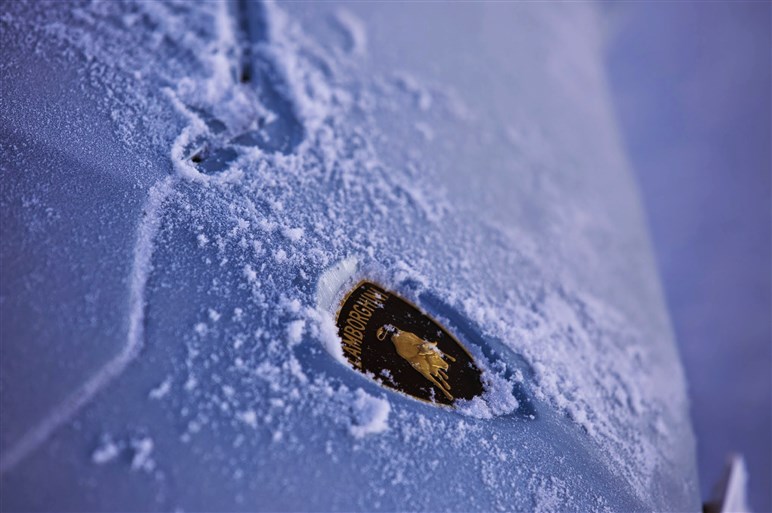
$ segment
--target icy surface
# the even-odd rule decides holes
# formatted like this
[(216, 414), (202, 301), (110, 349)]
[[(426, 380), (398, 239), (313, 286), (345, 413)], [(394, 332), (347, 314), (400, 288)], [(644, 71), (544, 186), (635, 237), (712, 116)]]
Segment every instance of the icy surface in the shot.
[[(412, 5), (235, 3), (152, 3), (12, 4), (0, 18), (3, 51), (2, 224), (12, 238), (2, 246), (3, 304), (2, 347), (2, 422), (0, 477), (10, 509), (307, 509), (538, 510), (697, 509), (692, 440), (682, 379), (634, 193), (608, 108), (596, 16), (589, 6), (569, 6), (571, 16), (535, 5)], [(446, 324), (467, 346), (485, 371), (487, 394), (454, 410), (435, 407), (385, 390), (348, 368), (338, 350), (333, 317), (341, 288), (364, 276), (376, 280), (412, 300)], [(41, 85), (34, 71), (62, 72), (67, 80)], [(40, 116), (36, 98), (58, 98)], [(52, 347), (68, 358), (34, 358)], [(67, 189), (74, 180), (84, 180), (76, 196)], [(46, 493), (26, 493), (46, 479)], [(89, 176), (105, 189), (88, 189)], [(423, 39), (427, 19), (435, 32)]]

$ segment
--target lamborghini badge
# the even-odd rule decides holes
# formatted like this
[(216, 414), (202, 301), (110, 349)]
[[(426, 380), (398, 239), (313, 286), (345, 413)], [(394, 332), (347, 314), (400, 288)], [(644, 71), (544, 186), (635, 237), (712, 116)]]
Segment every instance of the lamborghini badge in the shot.
[(387, 387), (425, 401), (451, 405), (458, 399), (471, 399), (483, 393), (483, 387), (480, 369), (476, 366), (472, 357), (461, 344), (440, 325), (409, 302), (395, 294), (367, 281), (361, 281), (344, 300), (337, 317), (337, 324), (344, 354), (353, 367)]

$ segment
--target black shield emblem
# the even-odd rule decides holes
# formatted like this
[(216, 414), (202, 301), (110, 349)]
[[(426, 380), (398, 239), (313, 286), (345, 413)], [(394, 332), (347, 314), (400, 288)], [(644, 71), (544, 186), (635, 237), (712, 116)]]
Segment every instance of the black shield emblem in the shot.
[(370, 282), (362, 281), (344, 299), (337, 317), (337, 324), (344, 354), (353, 367), (387, 387), (428, 402), (451, 405), (458, 399), (471, 399), (482, 394), (484, 390), (481, 374), (472, 357), (460, 343), (439, 324), (408, 301)]

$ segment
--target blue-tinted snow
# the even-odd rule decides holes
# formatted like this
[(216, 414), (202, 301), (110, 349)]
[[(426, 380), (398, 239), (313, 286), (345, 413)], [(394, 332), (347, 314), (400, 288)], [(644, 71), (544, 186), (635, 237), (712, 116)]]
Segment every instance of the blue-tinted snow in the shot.
[[(693, 446), (682, 376), (648, 248), (637, 199), (609, 109), (595, 12), (589, 6), (316, 4), (81, 3), (77, 5), (13, 3), (1, 18), (3, 55), (2, 162), (2, 428), (0, 464), (4, 506), (10, 509), (182, 509), (685, 510), (698, 508)], [(334, 338), (333, 309), (319, 308), (320, 278), (354, 257), (349, 279), (375, 278), (426, 308), (456, 331), (484, 366), (492, 394), (457, 411), (426, 405), (383, 389), (348, 368), (325, 349)]]

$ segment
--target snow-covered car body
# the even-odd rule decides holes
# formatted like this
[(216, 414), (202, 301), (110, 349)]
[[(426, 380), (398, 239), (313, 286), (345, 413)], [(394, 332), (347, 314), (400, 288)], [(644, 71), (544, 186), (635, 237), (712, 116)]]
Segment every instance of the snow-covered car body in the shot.
[[(486, 510), (698, 510), (699, 502), (685, 387), (635, 191), (608, 102), (598, 16), (590, 5), (312, 3), (83, 2), (6, 4), (0, 17), (2, 57), (2, 177), (0, 459), (3, 509)], [(346, 292), (365, 278), (407, 299), (453, 334), (482, 368), (487, 393), (452, 407), (429, 404), (383, 387), (344, 360), (334, 317)]]

